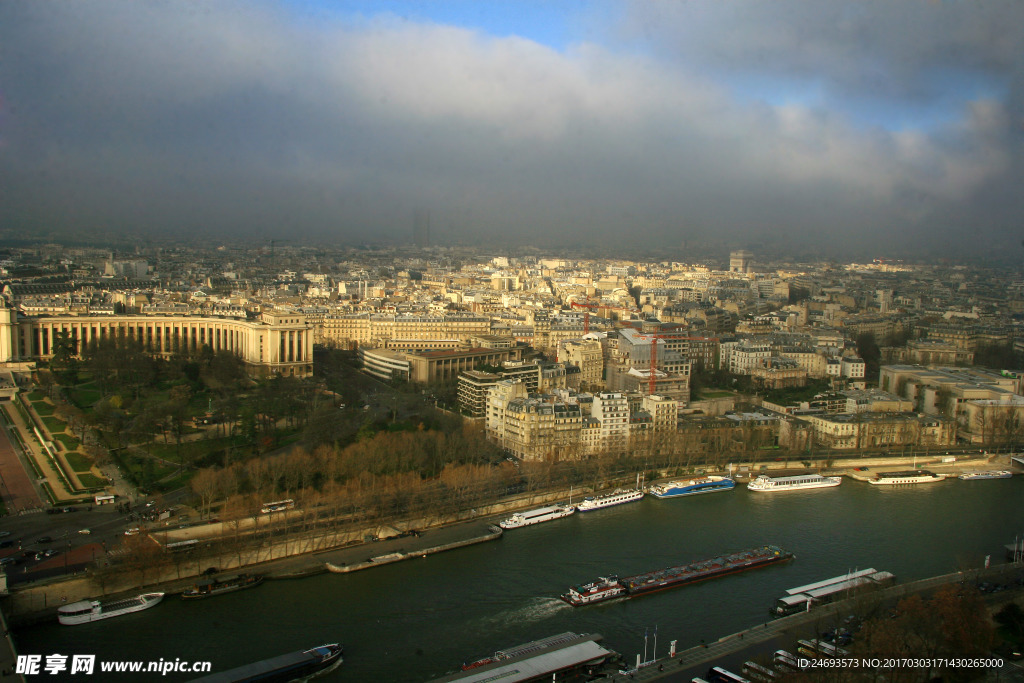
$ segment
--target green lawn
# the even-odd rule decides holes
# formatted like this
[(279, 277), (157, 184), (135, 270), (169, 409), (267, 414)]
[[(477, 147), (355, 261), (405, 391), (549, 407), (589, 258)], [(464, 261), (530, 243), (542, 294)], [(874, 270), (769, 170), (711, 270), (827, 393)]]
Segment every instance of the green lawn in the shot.
[[(183, 460), (188, 463), (214, 452), (225, 449), (232, 445), (230, 437), (224, 437), (213, 439), (204, 439), (182, 443), (180, 452)], [(154, 444), (146, 449), (155, 456), (178, 463), (179, 456), (176, 444), (172, 443), (166, 444)]]
[(155, 489), (162, 491), (171, 491), (186, 486), (195, 473), (195, 470), (185, 470), (180, 474), (166, 481), (162, 481), (155, 485)]
[(92, 459), (82, 454), (72, 451), (63, 454), (71, 467), (76, 473), (89, 472), (93, 463)]
[(42, 401), (32, 402), (32, 407), (39, 416), (49, 416), (53, 415), (55, 408), (53, 405)]
[(59, 441), (64, 447), (65, 451), (74, 451), (78, 449), (80, 445), (80, 441), (74, 436), (63, 433), (54, 433), (53, 437), (55, 441)]
[(27, 398), (30, 402), (34, 403), (43, 401), (45, 397), (45, 394), (37, 390), (33, 390), (27, 394)]
[(90, 408), (102, 398), (103, 394), (97, 389), (93, 387), (86, 388), (81, 386), (75, 388), (70, 392), (72, 401), (81, 409), (86, 410)]
[(79, 473), (78, 478), (82, 485), (87, 488), (101, 488), (106, 485), (106, 481), (90, 473)]
[(41, 417), (42, 421), (48, 430), (55, 435), (63, 433), (66, 428), (66, 423), (63, 422), (53, 417)]

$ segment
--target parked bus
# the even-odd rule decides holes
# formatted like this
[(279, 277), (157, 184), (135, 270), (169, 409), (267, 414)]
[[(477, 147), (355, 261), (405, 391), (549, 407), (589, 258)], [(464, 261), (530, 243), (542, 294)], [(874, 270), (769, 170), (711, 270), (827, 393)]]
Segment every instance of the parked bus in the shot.
[(811, 641), (803, 640), (798, 640), (798, 652), (814, 658), (822, 657), (835, 658), (848, 656), (848, 651), (826, 642), (818, 640)]
[(189, 551), (198, 546), (199, 542), (197, 539), (192, 539), (183, 541), (169, 543), (164, 546), (165, 550), (172, 552), (182, 552)]
[(742, 667), (742, 673), (752, 679), (760, 681), (764, 683), (771, 683), (779, 678), (779, 674), (769, 668), (760, 665), (752, 661), (745, 661)]
[(776, 668), (795, 672), (800, 669), (796, 656), (784, 650), (776, 650), (773, 656), (773, 663)]
[(721, 667), (716, 666), (709, 669), (706, 677), (709, 683), (751, 683), (749, 680), (738, 675)]
[(263, 504), (260, 512), (264, 514), (292, 509), (295, 507), (295, 501), (290, 499), (273, 502)]

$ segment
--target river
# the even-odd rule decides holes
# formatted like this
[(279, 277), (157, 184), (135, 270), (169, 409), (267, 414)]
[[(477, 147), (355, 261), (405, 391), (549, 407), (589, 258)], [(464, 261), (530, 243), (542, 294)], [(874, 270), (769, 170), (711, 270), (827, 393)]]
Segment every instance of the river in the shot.
[[(268, 582), (256, 589), (195, 602), (170, 599), (148, 611), (82, 626), (39, 625), (15, 633), (21, 654), (97, 654), (97, 660), (208, 660), (219, 670), (326, 642), (343, 642), (346, 662), (324, 681), (426, 681), (495, 650), (565, 631), (603, 633), (606, 645), (632, 659), (643, 650), (645, 630), (658, 633), (658, 655), (665, 655), (671, 638), (683, 649), (762, 622), (784, 589), (866, 567), (892, 571), (901, 582), (983, 565), (986, 554), (1002, 563), (1003, 545), (1024, 534), (1024, 476), (1006, 480), (948, 481), (915, 487), (885, 488), (847, 479), (838, 488), (776, 493), (750, 493), (743, 486), (729, 492), (662, 500), (647, 496), (642, 501), (510, 531), (498, 541), (346, 575), (327, 574), (305, 579)], [(768, 543), (781, 546), (797, 555), (793, 562), (641, 597), (574, 609), (556, 598), (567, 586), (608, 574), (626, 575), (681, 564)], [(108, 681), (154, 680), (120, 673)], [(190, 680), (194, 675), (169, 674), (160, 681)]]

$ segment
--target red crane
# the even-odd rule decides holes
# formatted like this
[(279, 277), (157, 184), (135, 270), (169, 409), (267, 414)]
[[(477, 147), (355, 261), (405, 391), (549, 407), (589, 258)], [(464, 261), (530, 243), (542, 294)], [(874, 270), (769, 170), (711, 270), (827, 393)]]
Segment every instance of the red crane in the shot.
[(655, 375), (657, 360), (657, 339), (672, 337), (675, 335), (659, 334), (652, 334), (650, 335), (652, 344), (651, 349), (650, 369), (649, 380), (649, 395), (653, 395), (655, 392)]
[(584, 333), (585, 335), (589, 333), (589, 321), (590, 309), (598, 306), (600, 304), (585, 302), (587, 303), (578, 303), (574, 301), (570, 303), (572, 308), (585, 308), (584, 321)]

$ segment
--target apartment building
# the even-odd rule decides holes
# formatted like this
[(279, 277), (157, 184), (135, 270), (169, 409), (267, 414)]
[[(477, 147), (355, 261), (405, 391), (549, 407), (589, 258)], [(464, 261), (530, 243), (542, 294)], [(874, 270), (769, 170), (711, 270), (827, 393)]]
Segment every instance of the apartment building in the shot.
[(590, 415), (600, 423), (600, 438), (603, 448), (610, 453), (625, 453), (629, 442), (629, 407), (625, 395), (621, 393), (602, 392), (594, 396)]
[(581, 386), (589, 388), (599, 388), (603, 387), (604, 360), (601, 342), (597, 340), (576, 339), (563, 341), (558, 346), (557, 361), (569, 363), (579, 368)]

